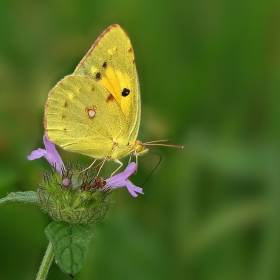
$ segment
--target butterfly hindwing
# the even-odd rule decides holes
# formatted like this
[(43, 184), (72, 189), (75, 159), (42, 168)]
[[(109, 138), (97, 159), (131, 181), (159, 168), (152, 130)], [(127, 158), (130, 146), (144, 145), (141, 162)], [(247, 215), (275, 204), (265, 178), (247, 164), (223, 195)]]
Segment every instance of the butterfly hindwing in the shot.
[(49, 139), (63, 148), (72, 151), (77, 152), (91, 156), (95, 158), (103, 158), (111, 154), (114, 147), (114, 142), (121, 134), (128, 135), (125, 118), (118, 103), (108, 90), (99, 84), (87, 77), (71, 75), (65, 78), (56, 85), (50, 93), (48, 101), (45, 110), (45, 127), (46, 133)]

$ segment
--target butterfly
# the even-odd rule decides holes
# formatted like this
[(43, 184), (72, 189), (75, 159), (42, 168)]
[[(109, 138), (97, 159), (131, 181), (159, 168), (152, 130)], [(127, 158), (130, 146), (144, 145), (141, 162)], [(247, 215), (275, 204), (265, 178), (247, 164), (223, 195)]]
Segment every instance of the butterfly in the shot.
[[(97, 39), (75, 69), (74, 73), (64, 78), (50, 91), (45, 108), (44, 123), (45, 133), (49, 140), (66, 150), (83, 154), (98, 159), (103, 159), (103, 163), (107, 160), (113, 160), (122, 165), (119, 159), (134, 155), (139, 156), (148, 152), (147, 145), (164, 145), (159, 143), (167, 140), (143, 143), (137, 139), (140, 123), (141, 109), (140, 90), (133, 49), (130, 39), (122, 28), (116, 24), (112, 24)], [(178, 148), (182, 146), (173, 146)]]

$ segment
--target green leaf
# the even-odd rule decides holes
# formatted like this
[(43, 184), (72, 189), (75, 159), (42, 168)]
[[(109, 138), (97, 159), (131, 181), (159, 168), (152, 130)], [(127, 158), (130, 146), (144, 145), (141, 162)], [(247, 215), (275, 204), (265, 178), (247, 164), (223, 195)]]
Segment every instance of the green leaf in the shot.
[(86, 260), (87, 254), (88, 254), (89, 244), (94, 234), (93, 229), (93, 225), (89, 225), (71, 224), (64, 222), (53, 222), (49, 224), (45, 231), (47, 236), (49, 240), (53, 245), (55, 260), (63, 272), (69, 275), (76, 276), (80, 271), (82, 267)]
[(8, 194), (5, 198), (0, 199), (0, 207), (6, 206), (12, 204), (19, 203), (23, 203), (38, 204), (38, 200), (37, 193), (32, 191), (28, 191), (24, 192), (17, 192)]

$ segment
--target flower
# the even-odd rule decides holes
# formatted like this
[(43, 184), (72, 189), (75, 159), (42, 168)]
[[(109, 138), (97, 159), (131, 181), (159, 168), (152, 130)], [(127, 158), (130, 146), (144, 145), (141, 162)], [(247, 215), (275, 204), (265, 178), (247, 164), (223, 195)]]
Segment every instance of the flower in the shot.
[[(130, 181), (127, 179), (137, 170), (137, 164), (134, 162), (130, 162), (124, 171), (120, 173), (105, 180), (106, 182), (106, 189), (115, 189), (123, 187), (126, 187), (129, 192), (133, 197), (138, 197), (137, 193), (143, 194), (142, 188), (136, 186)], [(43, 137), (43, 142), (45, 146), (45, 149), (40, 148), (31, 152), (31, 153), (27, 158), (28, 160), (32, 160), (44, 157), (50, 164), (56, 168), (60, 175), (62, 175), (63, 171), (69, 171), (65, 173), (72, 173), (64, 165), (62, 160), (56, 149), (54, 144), (47, 139), (46, 134)], [(62, 180), (62, 184), (67, 187), (71, 184), (71, 180), (69, 178), (65, 178)], [(85, 170), (82, 170), (78, 172), (75, 171), (74, 173), (79, 173)]]
[(126, 187), (129, 192), (133, 197), (137, 197), (138, 196), (137, 193), (144, 194), (142, 188), (136, 186), (130, 181), (128, 179), (135, 171), (137, 168), (137, 164), (133, 162), (130, 162), (124, 171), (110, 178), (105, 180), (108, 187), (109, 188), (114, 189), (122, 187)]
[(30, 155), (27, 156), (27, 159), (30, 160), (39, 159), (37, 158), (45, 157), (46, 160), (53, 166), (54, 166), (59, 173), (62, 174), (62, 169), (65, 169), (63, 162), (60, 156), (56, 150), (55, 147), (55, 145), (47, 139), (46, 135), (44, 135), (43, 138), (43, 142), (45, 146), (46, 149), (39, 148), (39, 149), (32, 151)]

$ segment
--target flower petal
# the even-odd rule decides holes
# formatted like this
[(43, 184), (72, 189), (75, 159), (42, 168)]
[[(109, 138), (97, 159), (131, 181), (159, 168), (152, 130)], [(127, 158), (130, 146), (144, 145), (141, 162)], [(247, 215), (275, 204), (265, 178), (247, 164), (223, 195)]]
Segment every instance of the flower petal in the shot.
[(124, 171), (106, 180), (107, 184), (109, 184), (112, 188), (115, 187), (121, 187), (125, 185), (124, 180), (128, 179), (135, 171), (137, 168), (137, 164), (133, 162), (132, 162), (128, 164), (128, 165)]
[(61, 172), (61, 171), (64, 166), (63, 162), (60, 156), (55, 148), (55, 145), (47, 139), (46, 135), (44, 135), (43, 140), (45, 147), (46, 147), (47, 153), (45, 156), (46, 160), (52, 165), (55, 166), (58, 171)]
[(32, 153), (28, 156), (27, 157), (28, 160), (32, 160), (37, 159), (43, 157), (53, 166), (55, 166), (56, 170), (61, 173), (64, 166), (63, 162), (60, 156), (56, 150), (55, 147), (55, 145), (47, 139), (46, 135), (43, 136), (43, 141), (46, 149), (42, 149), (40, 148), (31, 152)]
[(142, 188), (135, 186), (132, 182), (128, 180), (129, 176), (130, 176), (134, 173), (137, 168), (137, 164), (133, 162), (131, 162), (126, 168), (124, 171), (110, 178), (105, 180), (107, 184), (108, 187), (114, 189), (122, 187), (126, 187), (129, 192), (133, 197), (137, 197), (138, 196), (137, 193), (143, 194), (143, 192)]
[(31, 161), (32, 160), (40, 158), (46, 155), (47, 151), (44, 149), (39, 148), (39, 149), (32, 151), (30, 155), (27, 156), (27, 159)]
[(126, 186), (129, 192), (133, 197), (137, 197), (138, 195), (135, 193), (137, 192), (141, 194), (145, 194), (143, 193), (143, 189), (134, 185), (131, 181), (127, 180), (126, 181)]

